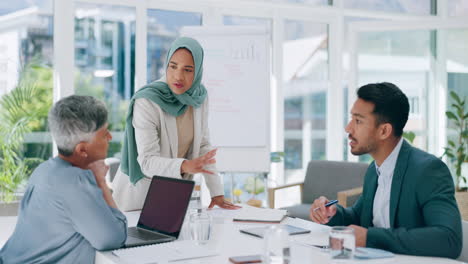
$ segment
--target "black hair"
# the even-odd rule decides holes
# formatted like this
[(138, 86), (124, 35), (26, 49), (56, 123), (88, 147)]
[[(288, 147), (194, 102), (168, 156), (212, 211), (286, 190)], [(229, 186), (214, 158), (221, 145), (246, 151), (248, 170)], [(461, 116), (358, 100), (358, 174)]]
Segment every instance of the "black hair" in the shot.
[(404, 93), (395, 85), (387, 82), (381, 83), (373, 83), (365, 85), (359, 88), (357, 92), (357, 96), (364, 101), (374, 103), (374, 108), (373, 113), (377, 118), (377, 125), (384, 123), (390, 123), (393, 128), (393, 134), (397, 137), (402, 136), (404, 128), (408, 119), (409, 113), (409, 104), (408, 99)]

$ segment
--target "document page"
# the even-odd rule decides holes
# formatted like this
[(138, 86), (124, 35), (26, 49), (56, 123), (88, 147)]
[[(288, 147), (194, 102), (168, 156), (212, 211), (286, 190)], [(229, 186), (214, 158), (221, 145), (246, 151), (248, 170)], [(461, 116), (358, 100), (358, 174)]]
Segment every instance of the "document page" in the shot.
[(195, 244), (195, 242), (190, 240), (184, 240), (180, 241), (177, 241), (166, 243), (130, 248), (115, 250), (111, 252), (127, 263), (138, 264), (167, 262), (192, 259), (217, 255), (217, 252), (200, 245)]
[(260, 222), (271, 223), (278, 223), (282, 221), (287, 215), (287, 211), (278, 209), (259, 208), (250, 206), (243, 206), (240, 210), (236, 210), (236, 213), (232, 221)]

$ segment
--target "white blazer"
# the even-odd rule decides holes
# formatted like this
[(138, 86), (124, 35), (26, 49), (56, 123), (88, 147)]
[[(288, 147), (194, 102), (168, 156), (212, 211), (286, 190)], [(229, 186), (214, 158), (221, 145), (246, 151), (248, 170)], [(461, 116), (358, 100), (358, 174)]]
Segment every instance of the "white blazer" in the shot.
[[(129, 177), (122, 172), (120, 167), (112, 184), (113, 190), (113, 197), (120, 210), (126, 211), (135, 210), (141, 210), (153, 175), (177, 178), (192, 179), (194, 175), (181, 175), (180, 171), (182, 162), (186, 159), (177, 158), (178, 148), (178, 138), (176, 117), (166, 113), (155, 103), (145, 98), (141, 98), (135, 100), (133, 112), (133, 120), (132, 124), (135, 130), (135, 138), (137, 147), (138, 155), (137, 159), (143, 173), (146, 177), (138, 181), (135, 185), (131, 184)], [(208, 119), (208, 97), (203, 104), (198, 108), (194, 108), (193, 120), (194, 122), (194, 136), (193, 143), (188, 153), (188, 159), (196, 158), (206, 153), (212, 149), (209, 142)], [(215, 172), (213, 175), (207, 174), (203, 174), (208, 188), (212, 197), (224, 194), (223, 185), (214, 165), (206, 166), (208, 170)]]

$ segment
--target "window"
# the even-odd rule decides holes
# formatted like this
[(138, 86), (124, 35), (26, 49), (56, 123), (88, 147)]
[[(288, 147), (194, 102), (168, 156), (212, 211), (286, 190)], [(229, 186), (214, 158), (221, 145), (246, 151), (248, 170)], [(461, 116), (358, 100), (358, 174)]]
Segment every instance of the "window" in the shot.
[(268, 0), (272, 2), (285, 3), (304, 4), (311, 5), (331, 5), (332, 0)]
[(403, 13), (419, 15), (429, 15), (432, 13), (431, 8), (431, 1), (427, 0), (370, 0), (345, 0), (343, 1), (345, 8), (364, 9), (369, 10), (389, 12), (398, 13)]
[(326, 109), (327, 91), (329, 86), (328, 67), (328, 25), (302, 21), (286, 20), (285, 24), (283, 48), (283, 77), (285, 144), (285, 178), (287, 182), (299, 181), (303, 179), (308, 162), (313, 159), (326, 159), (326, 120), (327, 116)]
[[(447, 58), (446, 62), (447, 72), (447, 89), (449, 94), (452, 91), (456, 92), (458, 96), (465, 100), (465, 107), (464, 112), (468, 112), (467, 100), (468, 102), (468, 48), (465, 43), (468, 41), (468, 28), (464, 29), (454, 29), (446, 31), (447, 40), (446, 44)], [(443, 144), (447, 144), (448, 139), (458, 143), (458, 136), (454, 121), (448, 118), (447, 123), (447, 137), (443, 139)], [(452, 107), (453, 99), (447, 94), (447, 110), (455, 112), (454, 108)], [(452, 175), (455, 175), (455, 171), (452, 163), (447, 164), (452, 168)], [(465, 187), (468, 185), (462, 182), (460, 187)]]
[(415, 97), (413, 96), (408, 98), (410, 107), (410, 115), (418, 115), (420, 111), (419, 106), (419, 97)]
[[(452, 16), (464, 16), (468, 15), (468, 1), (464, 0), (447, 0), (449, 15)], [(438, 0), (440, 1), (442, 0)]]
[[(4, 100), (5, 96), (10, 96), (13, 90), (16, 92), (21, 91), (23, 96), (14, 98), (17, 104), (22, 105), (21, 111), (17, 112), (11, 104), (0, 106), (0, 112), (2, 116), (1, 130), (10, 132), (21, 131), (24, 126), (26, 133), (20, 132), (21, 137), (8, 141), (9, 135), (2, 134), (0, 141), (0, 156), (4, 159), (13, 157), (9, 151), (17, 153), (19, 157), (11, 166), (4, 166), (0, 162), (0, 193), (2, 193), (4, 184), (10, 185), (12, 190), (21, 192), (21, 185), (15, 186), (7, 181), (17, 181), (8, 176), (13, 171), (21, 168), (23, 162), (29, 169), (23, 177), (27, 178), (32, 171), (40, 162), (49, 158), (52, 154), (52, 142), (50, 136), (47, 132), (47, 113), (52, 103), (53, 81), (52, 77), (53, 57), (53, 0), (36, 0), (34, 1), (3, 1), (0, 10), (0, 64), (0, 100)], [(32, 118), (22, 126), (20, 121), (27, 118)], [(32, 92), (24, 88), (34, 86)], [(18, 144), (11, 144), (14, 140)], [(0, 194), (0, 201), (4, 197)]]
[[(425, 30), (418, 31), (367, 32), (359, 34), (358, 55), (358, 87), (369, 83), (382, 82), (387, 81), (395, 84), (404, 92), (409, 99), (411, 111), (408, 121), (405, 127), (405, 131), (411, 131), (415, 133), (416, 137), (413, 144), (422, 149), (427, 149), (427, 131), (428, 127), (427, 122), (428, 101), (427, 96), (428, 91), (433, 84), (430, 80), (432, 75), (431, 59), (434, 55), (431, 51), (431, 44), (433, 31)], [(360, 160), (368, 160), (363, 155)]]
[(270, 19), (258, 18), (247, 17), (233, 16), (225, 16), (224, 15), (223, 20), (224, 25), (241, 25), (258, 26), (262, 26), (269, 30), (271, 33), (271, 21)]
[(196, 13), (158, 10), (148, 10), (148, 25), (147, 30), (148, 34), (147, 41), (147, 80), (150, 82), (157, 80), (162, 77), (165, 71), (165, 65), (167, 53), (171, 43), (178, 37), (183, 26), (200, 26), (202, 23), (202, 18), (201, 14)]
[(109, 145), (108, 156), (119, 156), (121, 149), (121, 145), (129, 100), (134, 90), (135, 31), (135, 8), (77, 3), (75, 7), (75, 66), (76, 70), (75, 81), (75, 93), (79, 95), (91, 95), (105, 102), (109, 113), (109, 127), (112, 132), (113, 138)]

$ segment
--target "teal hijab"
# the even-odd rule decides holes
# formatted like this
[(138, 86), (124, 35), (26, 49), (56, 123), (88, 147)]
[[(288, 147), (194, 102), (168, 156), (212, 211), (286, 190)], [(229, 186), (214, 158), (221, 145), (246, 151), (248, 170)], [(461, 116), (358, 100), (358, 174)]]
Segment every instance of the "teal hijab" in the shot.
[(172, 43), (166, 59), (166, 71), (170, 59), (176, 50), (181, 48), (185, 48), (191, 52), (195, 65), (194, 80), (191, 87), (185, 93), (178, 95), (173, 93), (165, 80), (165, 76), (159, 80), (146, 85), (137, 91), (131, 99), (126, 120), (125, 135), (123, 145), (121, 161), (121, 170), (130, 177), (130, 181), (133, 185), (145, 176), (142, 172), (137, 160), (138, 155), (135, 137), (134, 129), (132, 125), (133, 115), (133, 107), (136, 99), (141, 98), (145, 98), (159, 105), (164, 112), (177, 117), (185, 112), (190, 105), (196, 108), (200, 107), (206, 98), (207, 92), (205, 88), (201, 83), (203, 68), (203, 49), (197, 41), (191, 38), (185, 37), (180, 37)]

